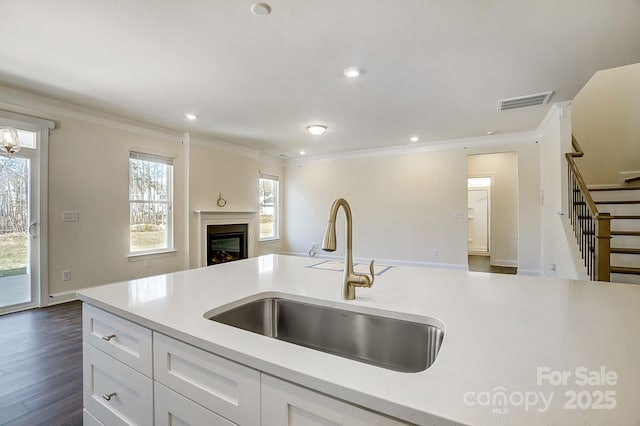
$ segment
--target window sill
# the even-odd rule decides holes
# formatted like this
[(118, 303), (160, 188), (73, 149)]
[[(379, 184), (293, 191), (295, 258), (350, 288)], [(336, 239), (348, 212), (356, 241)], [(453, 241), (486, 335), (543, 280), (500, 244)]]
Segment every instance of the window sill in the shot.
[(278, 237), (273, 237), (271, 238), (267, 238), (259, 239), (258, 243), (267, 243), (276, 242), (280, 240), (280, 238)]
[(173, 256), (177, 254), (177, 250), (173, 249), (163, 249), (165, 250), (149, 251), (139, 252), (133, 253), (129, 253), (127, 256), (129, 262), (141, 261), (147, 259), (157, 257), (166, 257)]

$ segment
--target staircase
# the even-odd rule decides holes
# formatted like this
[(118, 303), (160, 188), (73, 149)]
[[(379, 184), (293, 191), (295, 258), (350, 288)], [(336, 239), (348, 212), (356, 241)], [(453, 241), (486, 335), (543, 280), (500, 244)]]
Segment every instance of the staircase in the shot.
[(611, 281), (640, 284), (640, 186), (607, 187), (588, 188), (599, 212), (609, 212), (611, 216), (611, 236), (610, 263)]
[(611, 187), (587, 187), (574, 159), (585, 155), (574, 136), (572, 136), (572, 152), (566, 154), (568, 173), (569, 216), (588, 274), (592, 280), (640, 284), (640, 187), (635, 183), (640, 177), (627, 179), (623, 185)]

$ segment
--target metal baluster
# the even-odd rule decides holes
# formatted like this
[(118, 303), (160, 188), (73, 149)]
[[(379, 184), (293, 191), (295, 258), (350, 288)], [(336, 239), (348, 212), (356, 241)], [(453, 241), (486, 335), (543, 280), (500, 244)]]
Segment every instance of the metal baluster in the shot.
[(592, 234), (593, 260), (594, 262), (592, 270), (592, 280), (594, 280), (596, 276), (595, 274), (596, 272), (597, 257), (596, 246), (597, 241), (596, 236), (597, 228), (597, 224), (596, 220), (594, 220), (592, 226)]
[(590, 232), (592, 228), (593, 222), (593, 220), (590, 213), (589, 215), (589, 219), (587, 231), (588, 251), (589, 264), (588, 269), (590, 276), (592, 275), (593, 267), (593, 262), (592, 241), (591, 234)]

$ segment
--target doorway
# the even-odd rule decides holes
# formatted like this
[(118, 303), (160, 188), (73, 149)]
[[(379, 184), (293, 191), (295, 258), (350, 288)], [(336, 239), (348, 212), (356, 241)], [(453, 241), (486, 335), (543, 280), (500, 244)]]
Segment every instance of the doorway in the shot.
[(518, 157), (516, 152), (469, 155), (467, 161), (468, 228), (467, 243), (470, 270), (480, 270), (488, 272), (504, 272), (511, 273), (518, 267)]
[(46, 198), (47, 166), (46, 162), (48, 133), (48, 121), (35, 119), (36, 123), (17, 121), (14, 117), (21, 117), (16, 114), (0, 113), (0, 126), (16, 128), (21, 149), (12, 155), (0, 155), (0, 314), (46, 305), (47, 286), (46, 273)]

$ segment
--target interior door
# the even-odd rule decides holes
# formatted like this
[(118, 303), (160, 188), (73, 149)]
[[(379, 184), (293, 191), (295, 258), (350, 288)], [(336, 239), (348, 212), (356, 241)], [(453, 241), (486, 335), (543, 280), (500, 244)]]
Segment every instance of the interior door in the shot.
[(489, 254), (489, 189), (468, 189), (468, 249), (469, 253), (482, 254)]

